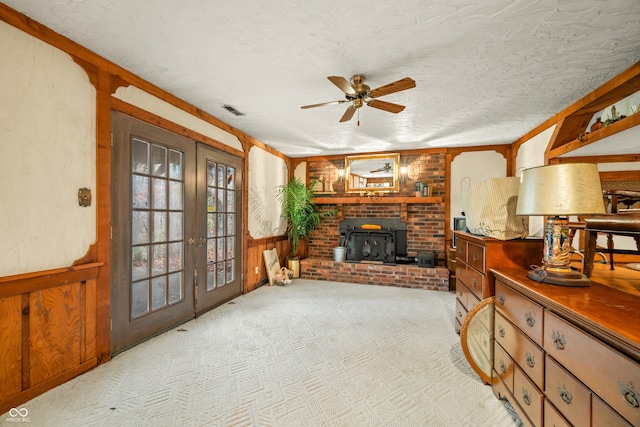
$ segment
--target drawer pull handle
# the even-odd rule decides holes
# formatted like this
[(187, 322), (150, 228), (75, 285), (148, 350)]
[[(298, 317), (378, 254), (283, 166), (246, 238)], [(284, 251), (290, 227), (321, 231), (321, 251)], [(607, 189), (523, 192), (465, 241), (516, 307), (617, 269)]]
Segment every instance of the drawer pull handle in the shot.
[(525, 314), (526, 322), (528, 326), (533, 327), (535, 324), (535, 320), (532, 315), (531, 312), (529, 312)]
[(560, 334), (560, 332), (556, 331), (552, 331), (552, 338), (555, 349), (562, 350), (565, 348), (566, 342), (564, 335)]
[(507, 373), (506, 372), (506, 365), (505, 363), (501, 358), (500, 363), (500, 372), (503, 374)]
[(622, 381), (618, 381), (617, 383), (621, 393), (623, 400), (630, 406), (636, 408), (640, 408), (640, 394), (636, 391), (632, 382), (624, 383)]
[(474, 253), (472, 258), (473, 258), (474, 263), (477, 259), (477, 254)]
[(459, 293), (459, 296), (463, 296), (463, 292), (461, 290)]
[(535, 360), (532, 354), (528, 352), (527, 351), (525, 356), (527, 367), (528, 365), (531, 369), (532, 368), (535, 366)]
[(498, 300), (501, 305), (504, 305), (505, 303), (505, 297), (502, 293), (500, 296), (499, 294)]
[(498, 327), (498, 333), (500, 337), (504, 338), (505, 336), (505, 330), (500, 324)]
[(567, 404), (570, 404), (572, 400), (572, 394), (567, 391), (565, 386), (563, 384), (562, 387), (558, 387), (558, 392), (563, 401)]
[(475, 289), (476, 285), (476, 281), (475, 278), (473, 279), (472, 280), (472, 285)]
[(531, 405), (532, 401), (531, 397), (529, 393), (526, 389), (523, 388), (522, 391), (523, 396), (523, 400), (526, 405)]

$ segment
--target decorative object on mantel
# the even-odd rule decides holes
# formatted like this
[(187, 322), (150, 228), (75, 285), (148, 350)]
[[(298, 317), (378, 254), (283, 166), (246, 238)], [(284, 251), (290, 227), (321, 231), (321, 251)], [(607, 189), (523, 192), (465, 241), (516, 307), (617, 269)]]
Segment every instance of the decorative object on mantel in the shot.
[(431, 195), (431, 186), (421, 181), (415, 183), (415, 196), (418, 197), (430, 197)]
[(542, 265), (531, 270), (527, 276), (534, 281), (566, 286), (590, 286), (589, 278), (570, 267), (570, 248), (568, 216), (575, 215), (604, 214), (605, 210), (601, 190), (601, 185), (597, 165), (588, 163), (565, 163), (531, 168), (523, 171), (517, 204), (517, 215), (548, 216), (545, 229)]

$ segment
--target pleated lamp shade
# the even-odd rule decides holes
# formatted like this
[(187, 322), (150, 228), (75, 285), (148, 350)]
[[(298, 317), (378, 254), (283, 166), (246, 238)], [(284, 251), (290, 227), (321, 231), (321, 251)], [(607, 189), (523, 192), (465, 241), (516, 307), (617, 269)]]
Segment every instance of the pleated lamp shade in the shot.
[(521, 182), (517, 204), (517, 215), (542, 216), (558, 216), (604, 214), (605, 210), (600, 180), (597, 165), (589, 163), (567, 163), (537, 167), (524, 170), (521, 176)]

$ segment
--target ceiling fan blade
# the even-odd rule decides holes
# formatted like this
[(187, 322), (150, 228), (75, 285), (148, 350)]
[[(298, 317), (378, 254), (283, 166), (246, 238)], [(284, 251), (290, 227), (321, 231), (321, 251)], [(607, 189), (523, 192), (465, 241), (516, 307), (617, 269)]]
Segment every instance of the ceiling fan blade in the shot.
[(372, 100), (368, 102), (367, 101), (367, 105), (382, 110), (393, 113), (398, 113), (404, 110), (405, 106), (387, 102), (380, 100)]
[(313, 108), (323, 106), (337, 104), (341, 104), (349, 101), (345, 99), (346, 100), (342, 100), (327, 102), (315, 104), (307, 105), (300, 107), (303, 109)]
[(352, 105), (347, 108), (347, 109), (340, 120), (340, 122), (345, 122), (350, 120), (353, 116), (356, 110), (356, 107)]
[(349, 95), (356, 95), (356, 91), (355, 90), (351, 85), (348, 80), (347, 81), (344, 77), (338, 76), (330, 76), (327, 78), (346, 94)]
[(414, 80), (406, 76), (406, 78), (393, 82), (370, 91), (370, 97), (375, 98), (397, 92), (416, 87), (416, 84)]

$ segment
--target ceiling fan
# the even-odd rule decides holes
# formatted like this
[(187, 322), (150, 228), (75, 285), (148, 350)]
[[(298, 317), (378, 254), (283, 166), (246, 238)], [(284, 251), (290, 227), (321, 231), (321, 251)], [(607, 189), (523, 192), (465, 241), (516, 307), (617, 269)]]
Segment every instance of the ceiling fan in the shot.
[(369, 86), (363, 83), (365, 79), (364, 75), (358, 74), (351, 77), (351, 83), (343, 77), (339, 76), (329, 76), (328, 79), (344, 92), (347, 99), (316, 104), (301, 106), (302, 109), (314, 108), (327, 105), (340, 104), (350, 102), (351, 104), (347, 109), (340, 120), (340, 122), (349, 121), (353, 116), (356, 110), (366, 104), (371, 107), (393, 113), (398, 113), (404, 110), (405, 106), (400, 105), (376, 99), (382, 96), (416, 87), (415, 81), (408, 77), (371, 90)]
[(387, 173), (391, 171), (392, 167), (390, 163), (385, 163), (384, 166), (377, 169), (371, 170), (370, 173), (385, 172)]

